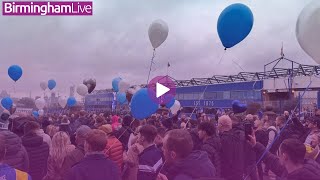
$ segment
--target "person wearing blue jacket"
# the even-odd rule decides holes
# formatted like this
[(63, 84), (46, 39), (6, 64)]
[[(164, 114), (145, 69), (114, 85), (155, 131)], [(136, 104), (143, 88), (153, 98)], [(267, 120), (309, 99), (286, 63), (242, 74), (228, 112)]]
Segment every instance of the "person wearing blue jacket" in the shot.
[(21, 171), (17, 169), (15, 169), (8, 165), (4, 163), (3, 163), (6, 153), (5, 138), (4, 136), (0, 135), (0, 180), (32, 180), (30, 176), (28, 173)]

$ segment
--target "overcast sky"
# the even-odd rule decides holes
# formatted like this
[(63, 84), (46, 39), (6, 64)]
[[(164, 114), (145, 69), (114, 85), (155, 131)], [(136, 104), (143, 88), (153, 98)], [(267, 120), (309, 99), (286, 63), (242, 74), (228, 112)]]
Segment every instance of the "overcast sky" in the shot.
[[(169, 75), (176, 79), (189, 79), (195, 77), (208, 77), (221, 74), (235, 74), (243, 70), (232, 62), (236, 62), (246, 71), (263, 71), (263, 64), (280, 57), (281, 42), (283, 42), (286, 57), (304, 64), (315, 64), (313, 60), (306, 55), (297, 43), (295, 32), (296, 19), (303, 8), (311, 0), (244, 0), (240, 1), (228, 0), (94, 0), (93, 11), (95, 15), (88, 17), (48, 17), (12, 17), (0, 16), (0, 90), (6, 90), (13, 93), (13, 83), (7, 75), (7, 68), (14, 63), (20, 65), (24, 71), (23, 77), (16, 84), (16, 96), (26, 96), (32, 90), (32, 96), (41, 95), (40, 82), (53, 78), (57, 81), (57, 91), (64, 95), (68, 94), (70, 84), (79, 85), (84, 78), (93, 77), (97, 79), (97, 89), (111, 88), (112, 79), (119, 76), (134, 84), (141, 84), (146, 82), (152, 51), (148, 36), (148, 29), (153, 20), (160, 19), (166, 21), (169, 27), (169, 34), (167, 40), (158, 48), (151, 77), (166, 74), (167, 63), (170, 62)], [(219, 60), (224, 50), (218, 36), (216, 28), (218, 16), (223, 9), (234, 2), (243, 2), (252, 9), (255, 20), (252, 32), (244, 41), (228, 51), (219, 65)]]

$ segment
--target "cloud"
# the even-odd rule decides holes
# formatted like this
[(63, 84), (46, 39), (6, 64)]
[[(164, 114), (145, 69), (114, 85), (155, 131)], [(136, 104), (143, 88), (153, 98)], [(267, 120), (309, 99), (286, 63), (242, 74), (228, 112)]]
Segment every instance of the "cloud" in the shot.
[[(242, 68), (247, 71), (262, 71), (264, 64), (280, 56), (281, 43), (284, 43), (286, 56), (301, 63), (310, 64), (315, 64), (300, 48), (295, 37), (295, 24), (300, 11), (309, 2), (298, 0), (283, 0), (255, 1), (245, 0), (241, 1), (251, 7), (255, 16), (255, 23), (251, 34), (242, 42), (233, 48), (228, 50), (225, 55), (216, 30), (217, 19), (221, 11), (236, 0), (218, 1), (207, 0), (197, 1), (164, 0), (160, 1), (140, 0), (135, 1), (127, 0), (94, 0), (94, 17), (13, 17), (1, 16), (0, 43), (0, 88), (13, 92), (13, 83), (7, 76), (7, 67), (13, 64), (20, 64), (24, 70), (23, 78), (15, 84), (16, 96), (27, 96), (31, 90), (34, 96), (41, 95), (40, 82), (52, 78), (56, 80), (58, 84), (56, 91), (64, 94), (68, 93), (69, 86), (80, 84), (85, 77), (93, 77), (97, 78), (97, 89), (111, 88), (112, 78), (120, 76), (135, 84), (141, 84), (146, 82), (152, 51), (147, 32), (152, 21), (161, 18), (169, 24), (169, 35), (167, 40), (157, 51), (152, 76), (167, 74), (166, 64), (170, 61), (169, 75), (177, 79), (189, 79), (193, 77), (209, 77), (215, 74), (234, 74), (239, 72)], [(236, 66), (232, 61), (237, 62), (241, 67)]]

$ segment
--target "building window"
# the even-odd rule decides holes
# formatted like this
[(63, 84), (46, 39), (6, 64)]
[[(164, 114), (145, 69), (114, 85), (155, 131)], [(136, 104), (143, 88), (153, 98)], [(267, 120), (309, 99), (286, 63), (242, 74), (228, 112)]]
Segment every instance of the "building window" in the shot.
[(184, 94), (184, 98), (182, 99), (187, 100), (194, 100), (194, 97), (192, 93), (188, 93), (190, 94)]
[(230, 91), (224, 91), (223, 94), (223, 99), (230, 99)]
[(204, 97), (204, 99), (209, 99), (207, 100), (213, 99), (217, 99), (217, 93), (215, 92), (205, 92)]

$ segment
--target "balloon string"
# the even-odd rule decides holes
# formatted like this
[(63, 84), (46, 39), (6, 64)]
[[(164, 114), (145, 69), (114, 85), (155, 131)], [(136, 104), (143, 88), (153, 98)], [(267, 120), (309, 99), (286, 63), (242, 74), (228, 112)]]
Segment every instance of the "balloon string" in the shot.
[(156, 53), (155, 49), (153, 49), (153, 55), (151, 61), (148, 75), (147, 84), (149, 83), (150, 76), (153, 64), (154, 64), (154, 60)]
[(235, 61), (235, 59), (238, 59), (236, 57), (232, 55), (233, 57), (232, 62), (237, 66), (243, 71), (245, 72), (244, 68), (241, 67), (240, 64)]
[(196, 104), (196, 105), (193, 110), (190, 116), (189, 115), (189, 119), (186, 124), (187, 126), (188, 124), (189, 123), (191, 119), (193, 114), (194, 114), (195, 111), (198, 106), (199, 104), (200, 106), (200, 100), (203, 99), (204, 99), (204, 95), (207, 89), (209, 84), (207, 85), (206, 86), (202, 94), (202, 96), (200, 96), (197, 103)]
[(221, 56), (219, 60), (219, 66), (221, 64), (222, 60), (224, 57), (226, 53), (226, 49)]

